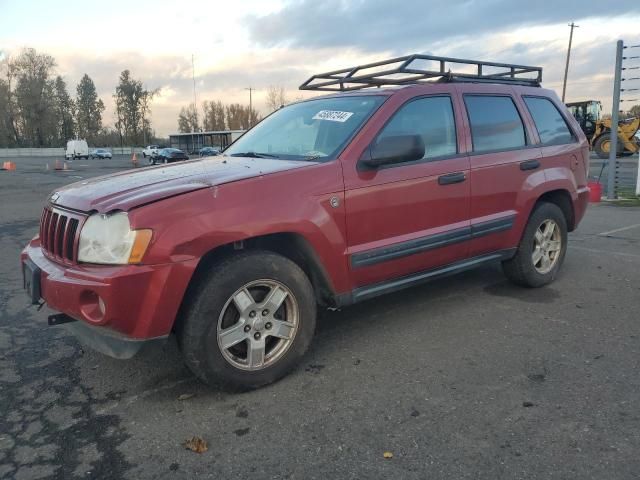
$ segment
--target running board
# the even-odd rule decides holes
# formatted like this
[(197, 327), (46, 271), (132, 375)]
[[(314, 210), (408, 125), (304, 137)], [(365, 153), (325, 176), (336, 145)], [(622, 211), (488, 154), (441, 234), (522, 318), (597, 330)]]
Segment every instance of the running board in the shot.
[(510, 258), (516, 253), (517, 248), (513, 248), (491, 253), (456, 262), (434, 269), (419, 272), (409, 275), (387, 281), (361, 287), (355, 289), (349, 294), (340, 296), (336, 299), (341, 306), (359, 302), (385, 294), (397, 291), (441, 278), (475, 268), (481, 265)]

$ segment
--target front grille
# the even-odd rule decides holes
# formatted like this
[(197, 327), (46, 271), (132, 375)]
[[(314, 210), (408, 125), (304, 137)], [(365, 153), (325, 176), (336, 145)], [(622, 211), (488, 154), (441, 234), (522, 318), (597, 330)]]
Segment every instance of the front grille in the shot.
[(71, 263), (76, 261), (79, 236), (79, 229), (83, 216), (56, 208), (45, 207), (42, 214), (40, 225), (40, 234), (41, 246), (46, 255), (58, 261), (65, 263)]

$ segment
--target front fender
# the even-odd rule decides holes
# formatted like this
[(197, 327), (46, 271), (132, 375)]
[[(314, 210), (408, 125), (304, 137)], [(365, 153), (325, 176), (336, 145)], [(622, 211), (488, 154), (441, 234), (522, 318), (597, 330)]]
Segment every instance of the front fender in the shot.
[(129, 215), (133, 228), (151, 228), (154, 232), (151, 245), (144, 259), (144, 264), (153, 264), (200, 259), (209, 252), (218, 247), (253, 238), (279, 233), (293, 233), (302, 236), (316, 253), (328, 275), (334, 291), (340, 292), (348, 290), (348, 275), (346, 257), (346, 228), (344, 206), (344, 189), (340, 170), (335, 161), (315, 166), (246, 179), (196, 191), (163, 200), (131, 211)]

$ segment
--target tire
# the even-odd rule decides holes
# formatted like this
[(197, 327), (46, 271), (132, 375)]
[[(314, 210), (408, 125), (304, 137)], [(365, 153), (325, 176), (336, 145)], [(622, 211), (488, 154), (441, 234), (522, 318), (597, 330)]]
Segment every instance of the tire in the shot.
[[(599, 158), (604, 159), (609, 159), (609, 151), (604, 149), (603, 146), (608, 142), (610, 146), (611, 137), (611, 133), (606, 133), (599, 136), (596, 140), (594, 144), (594, 149)], [(617, 156), (621, 156), (624, 151), (624, 145), (622, 141), (618, 137), (617, 148)]]
[[(310, 345), (315, 330), (316, 318), (316, 305), (314, 293), (311, 283), (300, 267), (289, 259), (271, 252), (254, 250), (241, 253), (217, 262), (196, 279), (178, 323), (177, 331), (178, 341), (186, 363), (192, 372), (205, 383), (233, 390), (249, 390), (275, 382), (287, 374), (298, 364)], [(228, 332), (243, 325), (242, 330), (234, 330), (242, 339), (234, 338), (235, 344), (225, 349), (221, 344), (225, 337), (219, 332)], [(267, 299), (271, 293), (281, 295), (285, 293), (274, 313), (269, 311)], [(250, 358), (249, 351), (250, 346), (263, 355)], [(272, 334), (285, 332), (290, 335), (290, 339), (278, 338)], [(238, 303), (245, 305), (244, 314), (240, 314)], [(244, 301), (234, 302), (234, 297)]]
[[(526, 226), (515, 256), (502, 263), (504, 273), (510, 281), (521, 286), (536, 288), (549, 284), (556, 278), (565, 257), (567, 246), (567, 225), (565, 217), (562, 211), (556, 204), (542, 202), (537, 204), (532, 213)], [(545, 259), (545, 251), (550, 262), (548, 265)], [(547, 230), (552, 223), (556, 225), (553, 229)], [(548, 232), (552, 234), (550, 238), (546, 238)], [(561, 243), (557, 245), (557, 240)]]

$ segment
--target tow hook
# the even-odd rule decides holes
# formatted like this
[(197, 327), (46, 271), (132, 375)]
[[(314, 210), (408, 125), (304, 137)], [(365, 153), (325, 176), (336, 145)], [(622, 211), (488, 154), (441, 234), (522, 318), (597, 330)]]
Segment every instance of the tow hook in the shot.
[(48, 316), (48, 325), (50, 326), (54, 326), (72, 322), (76, 321), (77, 320), (63, 313), (58, 313), (60, 314), (56, 314)]

